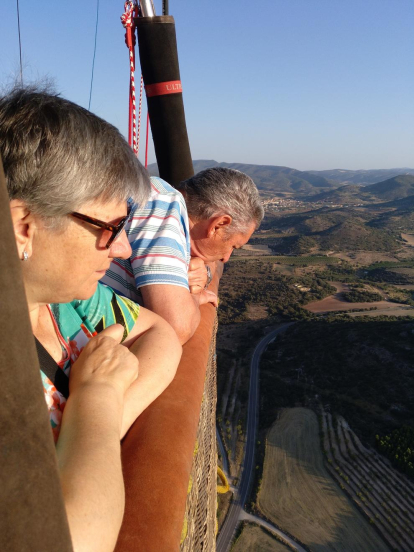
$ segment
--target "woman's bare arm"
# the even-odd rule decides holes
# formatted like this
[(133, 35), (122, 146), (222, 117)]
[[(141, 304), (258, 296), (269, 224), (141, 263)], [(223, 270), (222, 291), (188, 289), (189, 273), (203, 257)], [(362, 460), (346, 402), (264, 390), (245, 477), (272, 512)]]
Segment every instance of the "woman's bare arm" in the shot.
[(182, 349), (178, 338), (174, 330), (163, 318), (149, 310), (141, 307), (139, 316), (135, 326), (124, 343), (137, 357), (139, 361), (139, 374), (138, 378), (127, 391), (125, 396), (124, 411), (121, 434), (122, 438), (135, 420), (147, 406), (153, 402), (165, 389), (173, 379), (181, 357)]
[(60, 435), (56, 446), (62, 487), (71, 535), (75, 552), (112, 552), (115, 546), (122, 520), (124, 508), (124, 486), (122, 474), (120, 451), (120, 436), (125, 392), (133, 383), (138, 373), (138, 363), (135, 356), (119, 344), (123, 333), (123, 326), (115, 325), (108, 328), (90, 341), (71, 369), (70, 384), (70, 395), (64, 410)]

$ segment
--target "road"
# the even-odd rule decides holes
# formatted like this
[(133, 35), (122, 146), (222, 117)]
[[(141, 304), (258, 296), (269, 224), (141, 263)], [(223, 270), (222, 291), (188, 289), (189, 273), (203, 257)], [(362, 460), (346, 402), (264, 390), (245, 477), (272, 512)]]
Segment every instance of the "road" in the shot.
[(290, 548), (295, 550), (298, 552), (308, 552), (295, 541), (276, 527), (270, 523), (256, 516), (249, 514), (244, 511), (242, 511), (240, 519), (252, 522), (265, 528), (276, 535), (286, 543)]
[(253, 476), (257, 425), (258, 416), (259, 364), (261, 356), (268, 345), (278, 334), (286, 330), (293, 323), (287, 323), (266, 335), (255, 348), (251, 361), (247, 427), (245, 452), (241, 477), (240, 484), (233, 497), (233, 501), (230, 507), (225, 521), (218, 536), (216, 547), (217, 552), (227, 552), (231, 543), (234, 533), (239, 522)]

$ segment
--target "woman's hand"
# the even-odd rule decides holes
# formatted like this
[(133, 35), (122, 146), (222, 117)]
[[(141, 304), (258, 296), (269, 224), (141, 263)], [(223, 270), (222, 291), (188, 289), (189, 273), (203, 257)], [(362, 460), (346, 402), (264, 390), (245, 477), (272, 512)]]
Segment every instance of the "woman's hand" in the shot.
[(101, 385), (112, 386), (123, 400), (126, 391), (137, 378), (139, 362), (136, 355), (132, 354), (129, 349), (120, 344), (125, 329), (119, 324), (115, 324), (108, 327), (90, 340), (71, 369), (70, 376), (70, 394), (75, 393), (82, 386), (90, 385), (94, 386)]

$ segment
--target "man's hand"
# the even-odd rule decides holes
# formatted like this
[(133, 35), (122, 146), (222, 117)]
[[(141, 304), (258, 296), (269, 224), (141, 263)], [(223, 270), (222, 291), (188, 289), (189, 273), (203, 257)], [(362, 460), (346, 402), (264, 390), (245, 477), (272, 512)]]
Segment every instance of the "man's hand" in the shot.
[(199, 294), (203, 291), (206, 285), (207, 281), (207, 272), (205, 264), (203, 260), (197, 257), (192, 257), (190, 261), (188, 272), (188, 281), (189, 285), (190, 293), (194, 295)]
[(202, 305), (208, 303), (212, 303), (217, 309), (218, 305), (218, 300), (217, 296), (214, 292), (205, 290), (203, 290), (200, 295), (200, 298), (199, 305)]

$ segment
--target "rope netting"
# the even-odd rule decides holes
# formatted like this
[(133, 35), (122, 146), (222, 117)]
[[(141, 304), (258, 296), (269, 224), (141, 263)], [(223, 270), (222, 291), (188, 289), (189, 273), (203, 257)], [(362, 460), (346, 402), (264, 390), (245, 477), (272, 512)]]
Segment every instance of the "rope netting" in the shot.
[(214, 552), (216, 539), (217, 480), (216, 418), (216, 404), (217, 400), (216, 387), (216, 344), (217, 322), (216, 318), (210, 349), (200, 415), (191, 474), (190, 478), (180, 552)]

